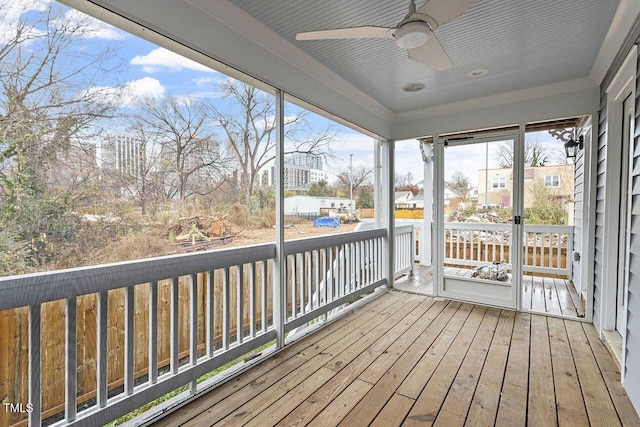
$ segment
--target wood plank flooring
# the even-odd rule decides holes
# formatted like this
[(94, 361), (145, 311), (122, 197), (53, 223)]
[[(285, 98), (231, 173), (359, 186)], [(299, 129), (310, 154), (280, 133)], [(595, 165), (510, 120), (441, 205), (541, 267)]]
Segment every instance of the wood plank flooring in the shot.
[(431, 426), (582, 426), (638, 426), (640, 420), (619, 382), (620, 373), (591, 324), (452, 301), (436, 301), (431, 297), (392, 291), (323, 328), (157, 422), (161, 426), (281, 425), (344, 426)]
[[(522, 308), (540, 313), (566, 316), (577, 318), (583, 318), (585, 313), (584, 305), (571, 281), (564, 279), (523, 275)], [(433, 295), (433, 273), (431, 267), (416, 265), (413, 276), (404, 276), (398, 279), (394, 285), (396, 289), (416, 294)], [(463, 277), (470, 277), (472, 270), (452, 267), (445, 267), (445, 274)]]

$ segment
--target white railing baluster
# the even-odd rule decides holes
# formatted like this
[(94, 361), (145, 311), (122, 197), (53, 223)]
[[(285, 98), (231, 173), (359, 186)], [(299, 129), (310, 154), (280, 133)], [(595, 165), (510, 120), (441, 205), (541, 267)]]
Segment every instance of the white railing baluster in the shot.
[(33, 408), (28, 417), (30, 426), (38, 426), (41, 424), (42, 402), (41, 357), (41, 304), (34, 304), (29, 307), (29, 327), (28, 376), (29, 384), (28, 395), (28, 399)]
[(493, 234), (492, 247), (492, 256), (493, 260), (497, 260), (497, 253), (496, 246), (498, 238), (498, 232), (496, 231), (495, 230)]
[(170, 286), (170, 363), (171, 374), (177, 374), (179, 367), (179, 277), (173, 277)]
[(65, 419), (68, 423), (76, 419), (77, 406), (76, 402), (77, 388), (77, 298), (74, 296), (66, 299), (66, 328), (65, 353), (66, 357), (65, 374)]
[(299, 268), (297, 260), (297, 254), (294, 254), (291, 258), (291, 307), (291, 315), (294, 319), (297, 315), (297, 299), (298, 295), (297, 290), (297, 286), (298, 268)]
[[(544, 242), (548, 241), (548, 251), (549, 255), (548, 260), (545, 266), (544, 260), (544, 257), (542, 257), (544, 266), (548, 267), (552, 267), (552, 261), (553, 253), (552, 255), (553, 250), (552, 239), (552, 234), (550, 233), (543, 233), (543, 244), (545, 243)], [(549, 240), (544, 240), (547, 239)]]
[(98, 293), (97, 332), (97, 368), (96, 372), (97, 376), (97, 404), (99, 408), (103, 408), (107, 406), (108, 392), (107, 360), (108, 352), (107, 348), (108, 340), (107, 336), (108, 328), (108, 291), (103, 291)]
[(366, 284), (370, 284), (370, 276), (371, 270), (370, 272), (371, 260), (371, 242), (372, 241), (368, 240), (364, 242), (364, 253), (365, 251), (364, 260), (364, 272), (365, 276), (364, 280)]
[(315, 262), (314, 251), (309, 251), (308, 254), (309, 267), (308, 272), (308, 302), (309, 310), (313, 310), (315, 305), (314, 302), (314, 298), (317, 294), (317, 288), (318, 290), (317, 283), (314, 287), (315, 274), (317, 269), (317, 265)]
[(328, 280), (327, 278), (329, 284), (328, 289), (328, 297), (332, 302), (335, 288), (335, 277), (334, 270), (335, 272), (334, 261), (334, 247), (329, 247), (331, 248), (327, 248), (328, 254), (328, 267), (329, 265)]
[(215, 275), (214, 271), (210, 270), (206, 272), (206, 302), (205, 306), (206, 314), (206, 325), (205, 329), (206, 337), (206, 353), (208, 358), (214, 357), (215, 347)]
[(240, 264), (237, 268), (237, 273), (236, 294), (237, 298), (236, 305), (236, 340), (238, 344), (243, 343), (244, 339), (244, 271), (244, 266)]
[[(190, 362), (191, 366), (196, 366), (198, 359), (198, 283), (198, 274), (193, 272), (190, 276), (190, 352)], [(197, 389), (197, 378), (193, 378), (190, 384), (190, 392), (192, 395), (196, 393)]]
[(330, 273), (327, 268), (331, 265), (328, 262), (328, 248), (324, 248), (319, 250), (319, 257), (322, 258), (322, 266), (321, 268), (324, 286), (323, 289), (323, 299), (322, 303), (323, 305), (327, 304), (328, 300), (329, 291), (330, 285)]
[[(561, 232), (556, 234), (557, 240), (557, 261), (556, 268), (558, 269), (562, 269), (561, 260), (561, 252), (562, 240), (562, 236)], [(567, 253), (567, 258), (568, 258), (572, 255), (568, 253)]]
[(256, 323), (257, 319), (256, 306), (256, 267), (255, 262), (248, 264), (249, 270), (249, 319), (250, 317), (249, 334), (251, 338), (256, 337)]
[(149, 382), (154, 385), (157, 381), (158, 373), (158, 281), (152, 281), (149, 285), (149, 321), (148, 325), (149, 341), (148, 372)]
[(124, 389), (126, 395), (130, 395), (133, 393), (134, 385), (134, 318), (135, 312), (134, 308), (135, 300), (135, 288), (132, 286), (128, 286), (125, 291), (125, 309), (124, 354), (125, 363), (124, 364)]
[(337, 275), (338, 279), (336, 296), (341, 297), (344, 295), (344, 281), (345, 283), (344, 274), (344, 246), (339, 246), (337, 251), (337, 255), (338, 264), (337, 269), (338, 273)]
[(268, 266), (267, 261), (262, 261), (262, 278), (261, 285), (262, 283), (261, 294), (262, 294), (261, 299), (262, 306), (261, 308), (262, 322), (261, 320), (262, 328), (262, 332), (266, 333), (268, 329), (267, 316), (267, 311), (268, 297), (267, 282)]
[(363, 285), (364, 264), (363, 257), (363, 242), (357, 242), (356, 244), (357, 252), (356, 250), (357, 256), (357, 262), (356, 266), (357, 278), (358, 288)]
[(299, 253), (301, 266), (300, 271), (300, 283), (299, 281), (300, 289), (300, 313), (305, 315), (306, 311), (306, 294), (307, 296), (306, 287), (308, 284), (306, 279), (308, 274), (308, 266), (306, 252), (304, 252), (300, 254)]
[(490, 259), (489, 252), (489, 243), (490, 239), (492, 239), (494, 235), (494, 231), (490, 231), (489, 230), (485, 231), (485, 253), (484, 257), (486, 263), (490, 263), (494, 260)]
[(228, 266), (223, 269), (223, 311), (222, 346), (223, 350), (228, 350), (230, 345), (230, 277), (230, 271)]

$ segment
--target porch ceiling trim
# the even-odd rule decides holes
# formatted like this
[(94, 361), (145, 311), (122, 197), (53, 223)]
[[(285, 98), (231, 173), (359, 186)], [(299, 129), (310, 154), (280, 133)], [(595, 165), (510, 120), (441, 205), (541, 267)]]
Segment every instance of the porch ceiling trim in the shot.
[(619, 49), (625, 41), (625, 39), (632, 30), (637, 20), (640, 19), (640, 2), (636, 0), (621, 0), (617, 10), (614, 16), (609, 29), (594, 63), (590, 75), (594, 82), (600, 85), (605, 77), (607, 72), (615, 59)]
[(586, 115), (598, 110), (599, 90), (590, 77), (533, 88), (519, 90), (488, 97), (480, 98), (396, 115), (396, 120), (392, 126), (392, 139), (400, 140), (422, 136), (430, 136), (481, 129), (502, 127), (510, 125)]

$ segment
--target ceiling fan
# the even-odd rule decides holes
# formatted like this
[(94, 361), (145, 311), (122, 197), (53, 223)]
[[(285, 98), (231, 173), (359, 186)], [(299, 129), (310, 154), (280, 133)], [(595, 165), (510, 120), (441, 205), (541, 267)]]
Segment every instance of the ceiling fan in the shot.
[(420, 8), (416, 10), (415, 0), (410, 0), (409, 11), (405, 18), (395, 27), (362, 26), (358, 27), (323, 30), (297, 33), (296, 40), (352, 39), (366, 38), (371, 39), (394, 39), (397, 46), (403, 49), (407, 49), (409, 58), (436, 70), (440, 71), (451, 68), (453, 64), (442, 46), (433, 33), (439, 26), (460, 16), (470, 7), (474, 0), (427, 0)]

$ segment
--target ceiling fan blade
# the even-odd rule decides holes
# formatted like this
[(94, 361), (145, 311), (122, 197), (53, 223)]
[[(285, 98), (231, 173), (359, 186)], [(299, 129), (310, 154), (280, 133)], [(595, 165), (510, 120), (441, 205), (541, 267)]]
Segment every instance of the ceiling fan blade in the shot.
[(392, 38), (396, 28), (379, 27), (375, 26), (364, 26), (362, 27), (358, 27), (335, 29), (314, 31), (297, 33), (296, 36), (296, 40), (313, 40), (336, 39), (355, 39), (370, 38), (374, 39), (381, 38)]
[(409, 58), (413, 60), (421, 63), (429, 67), (438, 71), (442, 71), (453, 67), (453, 64), (442, 46), (433, 33), (431, 33), (426, 43), (416, 48), (411, 49), (407, 49)]
[(423, 14), (431, 17), (440, 25), (450, 21), (464, 14), (469, 7), (473, 4), (474, 0), (427, 0), (417, 11), (417, 13)]

